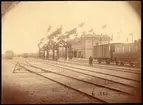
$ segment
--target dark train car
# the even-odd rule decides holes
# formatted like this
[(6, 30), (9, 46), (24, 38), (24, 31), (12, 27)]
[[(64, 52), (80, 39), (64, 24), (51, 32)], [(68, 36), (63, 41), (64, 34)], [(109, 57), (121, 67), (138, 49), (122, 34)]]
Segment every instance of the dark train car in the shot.
[(141, 59), (140, 60), (141, 56), (141, 47), (139, 43), (135, 44), (136, 43), (125, 43), (127, 44), (123, 44), (116, 46), (115, 47), (115, 52), (113, 52), (113, 57), (115, 60), (117, 66), (120, 62), (121, 65), (124, 65), (126, 63), (130, 64), (130, 66), (133, 66), (135, 64), (136, 65), (140, 65)]
[(38, 57), (38, 53), (31, 53), (27, 55), (29, 56), (27, 57), (36, 58)]
[(141, 48), (140, 44), (141, 45), (139, 41), (135, 43), (117, 43), (109, 44), (94, 46), (93, 54), (94, 58), (95, 59), (99, 62), (97, 63), (100, 63), (104, 61), (105, 62), (108, 64), (110, 64), (110, 62), (115, 62), (117, 66), (118, 64), (123, 65), (126, 63), (130, 64), (132, 67), (134, 64), (139, 65), (141, 64)]
[(28, 57), (28, 53), (24, 53), (22, 56), (22, 57), (27, 58)]
[(14, 55), (14, 52), (10, 50), (8, 51), (6, 51), (5, 54), (5, 59), (13, 59)]
[(107, 64), (111, 64), (109, 63), (114, 61), (113, 54), (114, 50), (115, 52), (115, 45), (119, 45), (123, 43), (115, 43), (113, 44), (107, 44), (94, 46), (93, 53), (94, 59), (95, 59), (99, 62), (97, 63), (106, 62)]

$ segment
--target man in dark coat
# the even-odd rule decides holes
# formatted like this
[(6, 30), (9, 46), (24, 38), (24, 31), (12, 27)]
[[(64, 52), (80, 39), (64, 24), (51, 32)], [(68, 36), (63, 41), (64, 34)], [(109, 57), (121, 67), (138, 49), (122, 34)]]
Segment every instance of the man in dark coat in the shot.
[(93, 64), (93, 57), (91, 55), (89, 58), (89, 63), (91, 67)]

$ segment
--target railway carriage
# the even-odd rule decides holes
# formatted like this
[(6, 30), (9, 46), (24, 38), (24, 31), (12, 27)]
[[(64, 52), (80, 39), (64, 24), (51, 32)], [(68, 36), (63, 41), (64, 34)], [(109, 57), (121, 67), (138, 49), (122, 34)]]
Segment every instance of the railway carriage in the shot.
[(113, 54), (113, 58), (115, 58), (116, 65), (118, 65), (120, 63), (122, 65), (126, 64), (124, 63), (128, 63), (132, 66), (134, 65), (132, 64), (137, 64), (141, 62), (139, 62), (140, 54), (140, 50), (139, 46), (138, 46), (133, 43), (129, 43), (127, 44), (123, 44), (116, 46), (115, 47), (115, 52)]
[(115, 50), (115, 45), (119, 45), (122, 43), (115, 43), (113, 44), (107, 44), (94, 46), (93, 54), (94, 58), (95, 59), (99, 62), (97, 63), (106, 62), (107, 64), (111, 64), (109, 63), (112, 62), (116, 59), (114, 58), (113, 57), (113, 53)]
[(28, 57), (28, 53), (24, 53), (22, 56), (22, 57), (27, 58)]
[(141, 45), (140, 41), (138, 41), (134, 43), (117, 43), (107, 44), (94, 46), (93, 52), (94, 60), (95, 58), (98, 62), (99, 63), (103, 62), (103, 61), (107, 63), (108, 64), (112, 63), (110, 62), (115, 62), (117, 66), (118, 64), (123, 65), (126, 63), (131, 65), (129, 66), (133, 66), (135, 64), (139, 66), (141, 63), (141, 48), (140, 44)]
[(14, 52), (10, 50), (8, 51), (6, 51), (5, 54), (5, 59), (12, 59), (14, 56)]

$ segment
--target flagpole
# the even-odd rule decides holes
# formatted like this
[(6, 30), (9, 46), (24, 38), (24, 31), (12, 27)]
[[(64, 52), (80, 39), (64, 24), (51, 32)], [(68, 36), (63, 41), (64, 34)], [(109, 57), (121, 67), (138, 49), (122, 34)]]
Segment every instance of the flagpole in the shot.
[(100, 44), (102, 44), (102, 34), (101, 32), (100, 40)]
[(69, 57), (68, 56), (68, 46), (67, 49), (67, 62)]
[(40, 47), (38, 45), (39, 51), (39, 59), (40, 57)]
[[(102, 28), (102, 32), (103, 30), (105, 27), (106, 29), (106, 24), (101, 27)], [(100, 44), (102, 44), (102, 33), (101, 34), (101, 39)]]
[(132, 35), (132, 44), (133, 42), (133, 33)]

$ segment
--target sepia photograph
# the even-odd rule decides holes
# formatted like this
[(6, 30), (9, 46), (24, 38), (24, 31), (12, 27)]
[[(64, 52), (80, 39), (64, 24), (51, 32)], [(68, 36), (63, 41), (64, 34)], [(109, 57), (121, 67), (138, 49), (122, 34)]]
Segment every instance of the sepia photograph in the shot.
[(2, 100), (1, 104), (57, 104), (94, 103), (141, 103), (142, 101), (141, 61), (141, 1), (2, 1), (1, 6), (1, 14), (2, 50), (1, 54), (2, 64), (1, 76), (2, 82), (1, 86)]

